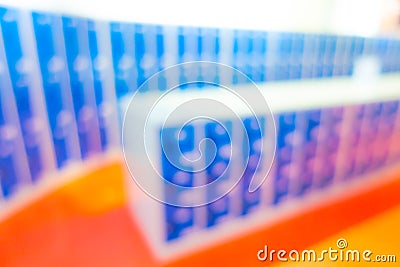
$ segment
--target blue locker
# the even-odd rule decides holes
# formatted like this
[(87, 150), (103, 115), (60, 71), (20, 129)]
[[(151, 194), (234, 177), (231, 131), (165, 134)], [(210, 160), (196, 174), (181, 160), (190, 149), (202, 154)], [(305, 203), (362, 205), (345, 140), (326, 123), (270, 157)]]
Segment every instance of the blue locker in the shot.
[(41, 73), (49, 123), (50, 124), (58, 168), (60, 168), (72, 161), (76, 161), (80, 159), (80, 153), (74, 109), (72, 101), (71, 90), (68, 79), (68, 73), (64, 39), (62, 29), (62, 22), (60, 16), (34, 12), (32, 17), (38, 50), (37, 50)]
[(85, 19), (69, 17), (63, 17), (62, 19), (66, 50), (67, 59), (69, 72), (70, 84), (74, 107), (82, 158), (84, 159), (101, 151), (99, 121), (94, 88), (94, 84), (89, 46), (88, 23)]

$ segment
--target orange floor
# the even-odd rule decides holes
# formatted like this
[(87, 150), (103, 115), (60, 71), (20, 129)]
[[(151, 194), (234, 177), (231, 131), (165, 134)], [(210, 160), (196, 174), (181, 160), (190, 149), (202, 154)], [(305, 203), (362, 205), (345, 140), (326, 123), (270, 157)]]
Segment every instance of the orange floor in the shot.
[[(222, 266), (265, 266), (272, 262), (259, 262), (255, 253), (267, 243), (274, 248), (300, 249), (313, 248), (321, 250), (333, 245), (339, 237), (345, 237), (351, 248), (370, 249), (377, 253), (397, 254), (400, 261), (400, 231), (398, 225), (400, 221), (400, 179), (396, 179), (388, 184), (377, 187), (366, 193), (324, 207), (290, 219), (270, 227), (262, 229), (228, 243), (211, 247), (173, 262), (164, 263), (156, 262), (145, 244), (144, 239), (131, 217), (121, 195), (123, 195), (122, 171), (118, 164), (111, 164), (55, 191), (0, 223), (0, 266), (156, 266), (215, 266), (217, 262)], [(335, 265), (339, 263), (324, 262), (318, 266)], [(85, 196), (84, 199), (76, 199), (76, 195)], [(91, 183), (96, 180), (97, 188)], [(116, 177), (116, 173), (120, 173), (120, 178)], [(397, 264), (387, 263), (392, 267)], [(346, 263), (339, 266), (350, 264)]]
[[(330, 261), (326, 256), (324, 261), (319, 262), (295, 263), (284, 263), (278, 264), (275, 266), (297, 266), (301, 265), (308, 266), (362, 266), (366, 265), (393, 266), (400, 266), (400, 230), (399, 226), (400, 220), (400, 204), (398, 206), (344, 230), (329, 237), (308, 248), (318, 252), (331, 248), (338, 249), (336, 243), (340, 239), (344, 238), (347, 242), (348, 246), (343, 250), (358, 250), (360, 253), (360, 260), (359, 262), (355, 256), (355, 261), (349, 256), (348, 261), (344, 255), (342, 262), (339, 258), (335, 261)], [(380, 257), (385, 255), (387, 259), (389, 255), (396, 255), (395, 262), (376, 262), (374, 257), (378, 255)], [(370, 250), (372, 253), (370, 257), (367, 257), (372, 261), (368, 262), (363, 261), (361, 254), (366, 250)]]

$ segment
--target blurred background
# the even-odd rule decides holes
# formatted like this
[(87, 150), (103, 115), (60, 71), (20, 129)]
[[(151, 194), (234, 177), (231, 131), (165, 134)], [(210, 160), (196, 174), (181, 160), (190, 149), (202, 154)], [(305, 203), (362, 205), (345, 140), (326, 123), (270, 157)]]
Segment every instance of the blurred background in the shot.
[[(400, 29), (400, 0), (300, 0), (231, 2), (227, 1), (91, 1), (1, 0), (0, 8), (0, 266), (224, 266), (291, 265), (275, 259), (260, 261), (256, 253), (266, 248), (292, 250), (337, 248), (337, 239), (345, 238), (349, 249), (370, 250), (376, 255), (395, 255), (400, 262), (399, 222), (400, 218)], [(258, 85), (260, 90), (275, 97), (272, 111), (277, 129), (276, 156), (268, 178), (261, 188), (252, 193), (248, 192), (249, 179), (244, 177), (234, 190), (222, 199), (203, 207), (181, 208), (157, 202), (139, 189), (126, 168), (121, 145), (122, 122), (127, 102), (143, 83), (154, 74), (173, 65), (192, 61), (210, 61), (224, 64), (239, 70)], [(245, 90), (249, 80), (214, 68), (187, 70), (183, 67), (142, 87), (143, 99), (152, 92), (162, 92), (178, 81), (182, 83), (205, 75), (216, 82), (232, 85), (235, 90)], [(224, 134), (238, 134), (232, 119), (224, 117), (225, 133), (218, 132), (218, 124), (190, 125), (184, 129), (185, 137), (177, 135), (180, 124), (168, 128), (167, 140), (178, 141), (184, 152), (193, 152), (201, 131), (216, 144), (217, 152), (230, 142)], [(156, 166), (167, 180), (186, 186), (194, 186), (193, 177), (168, 165), (163, 152), (158, 152), (159, 140), (155, 140)], [(254, 128), (250, 118), (243, 117), (245, 131), (249, 134), (250, 154), (266, 166), (256, 145), (269, 127), (266, 122)], [(212, 167), (227, 163), (225, 158), (217, 156), (204, 173), (209, 182), (215, 179)], [(302, 262), (308, 266), (314, 264), (345, 266), (356, 263), (327, 260), (323, 262)], [(193, 88), (181, 86), (181, 96), (208, 89), (203, 84)], [(247, 167), (246, 173), (253, 176), (257, 171)], [(241, 155), (234, 155), (232, 159), (241, 161)], [(165, 190), (162, 182), (154, 187)], [(156, 127), (153, 132), (156, 136), (161, 129)], [(397, 262), (385, 263), (395, 267)]]

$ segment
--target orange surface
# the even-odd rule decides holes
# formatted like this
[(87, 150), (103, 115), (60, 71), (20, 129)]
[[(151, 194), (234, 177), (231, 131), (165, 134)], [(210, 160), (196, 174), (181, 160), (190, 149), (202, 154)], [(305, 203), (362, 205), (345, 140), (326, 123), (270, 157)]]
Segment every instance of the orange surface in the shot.
[(377, 187), (362, 195), (358, 195), (290, 219), (270, 227), (253, 232), (249, 235), (237, 238), (230, 242), (210, 247), (176, 261), (162, 264), (155, 261), (145, 244), (144, 238), (123, 203), (123, 172), (118, 163), (113, 163), (100, 170), (92, 172), (44, 197), (0, 224), (0, 266), (163, 266), (214, 266), (218, 264), (222, 266), (266, 266), (267, 262), (259, 262), (255, 255), (266, 243), (273, 248), (305, 249), (347, 229), (394, 207), (399, 204), (400, 179), (394, 180), (388, 184)]
[[(400, 217), (400, 204), (394, 208), (380, 214), (349, 228), (335, 234), (317, 243), (309, 248), (319, 252), (330, 247), (337, 249), (336, 243), (338, 239), (343, 238), (347, 241), (348, 246), (342, 251), (353, 250), (357, 250), (361, 253), (366, 250), (370, 250), (373, 254), (370, 256), (371, 262), (367, 262), (363, 261), (360, 255), (360, 262), (356, 261), (353, 262), (352, 257), (347, 261), (345, 257), (343, 261), (338, 260), (334, 261), (331, 261), (326, 257), (323, 262), (294, 263), (278, 264), (276, 266), (286, 267), (294, 265), (297, 266), (338, 266), (348, 267), (357, 266), (373, 266), (377, 265), (382, 266), (398, 266), (400, 261), (400, 231), (399, 227)], [(396, 255), (396, 262), (377, 263), (372, 262), (377, 255)]]
[[(123, 170), (119, 160), (97, 162), (100, 164), (107, 163), (99, 168), (97, 164), (90, 164), (86, 166), (86, 171), (80, 173), (76, 179), (69, 178), (70, 182), (59, 186), (54, 191), (45, 192), (26, 207), (16, 211), (9, 217), (0, 223), (0, 266), (54, 266), (56, 261), (60, 266), (74, 266), (70, 260), (70, 256), (85, 250), (83, 245), (90, 240), (85, 237), (86, 231), (90, 235), (90, 230), (102, 229), (97, 226), (97, 220), (101, 225), (101, 221), (104, 216), (110, 216), (112, 221), (117, 221), (116, 225), (125, 221), (119, 217), (111, 214), (118, 214), (117, 210), (126, 202), (124, 187)], [(107, 234), (107, 229), (102, 231)], [(97, 238), (101, 239), (101, 233)], [(95, 240), (94, 236), (89, 239)]]

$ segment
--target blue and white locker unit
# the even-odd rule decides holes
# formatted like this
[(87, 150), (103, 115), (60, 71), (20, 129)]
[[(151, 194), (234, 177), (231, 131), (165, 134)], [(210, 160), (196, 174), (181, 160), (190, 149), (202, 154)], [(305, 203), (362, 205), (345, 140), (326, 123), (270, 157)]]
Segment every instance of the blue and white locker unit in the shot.
[(53, 146), (46, 110), (46, 104), (43, 95), (43, 90), (40, 70), (38, 61), (36, 44), (33, 29), (31, 15), (28, 11), (0, 8), (1, 23), (5, 56), (7, 63), (3, 63), (8, 68), (20, 123), (30, 170), (30, 176), (32, 181), (36, 181), (47, 172), (54, 171), (56, 166)]
[(120, 137), (119, 132), (114, 129), (119, 129), (119, 118), (115, 85), (114, 71), (112, 61), (112, 56), (110, 32), (110, 27), (107, 22), (90, 20), (88, 23), (88, 33), (90, 53), (92, 63), (93, 79), (96, 103), (101, 145), (102, 151), (106, 151), (109, 149), (114, 149), (120, 147)]
[(30, 171), (23, 138), (19, 121), (17, 109), (15, 102), (13, 90), (9, 74), (8, 67), (3, 44), (2, 32), (0, 30), (0, 41), (1, 45), (0, 54), (0, 110), (0, 177), (1, 199), (7, 199), (18, 191), (22, 187), (26, 187), (31, 181)]
[(127, 93), (136, 91), (138, 87), (138, 74), (135, 49), (135, 29), (134, 24), (127, 23), (111, 22), (110, 27), (111, 42), (112, 50), (113, 64), (115, 75), (115, 84), (117, 97), (121, 97)]
[(68, 65), (66, 55), (61, 16), (57, 15), (33, 12), (32, 19), (36, 38), (37, 50), (43, 84), (44, 97), (46, 104), (48, 118), (51, 130), (57, 164), (58, 168), (64, 167), (69, 163), (79, 161), (81, 158), (80, 146), (79, 142), (74, 108), (69, 79)]
[[(170, 258), (232, 235), (242, 233), (257, 225), (268, 225), (286, 214), (316, 204), (311, 200), (322, 193), (327, 201), (338, 194), (366, 186), (369, 181), (394, 167), (393, 163), (398, 162), (398, 142), (395, 137), (400, 125), (398, 78), (394, 75), (385, 75), (373, 84), (365, 85), (371, 94), (366, 95), (357, 90), (359, 84), (350, 79), (323, 81), (308, 81), (284, 83), (270, 83), (260, 87), (272, 110), (275, 122), (271, 124), (264, 114), (257, 114), (260, 124), (255, 126), (253, 118), (244, 112), (239, 113), (244, 128), (238, 127), (238, 121), (231, 116), (216, 110), (212, 121), (188, 121), (192, 109), (194, 118), (198, 111), (191, 102), (192, 108), (163, 124), (164, 118), (170, 111), (186, 101), (198, 98), (221, 98), (221, 89), (207, 88), (201, 91), (188, 91), (177, 93), (172, 100), (159, 103), (150, 117), (146, 137), (150, 138), (149, 154), (155, 167), (167, 181), (190, 187), (207, 184), (217, 179), (229, 181), (237, 178), (238, 170), (227, 167), (230, 162), (236, 167), (245, 162), (240, 153), (230, 157), (229, 150), (249, 151), (249, 161), (239, 183), (227, 195), (203, 206), (189, 207), (179, 207), (157, 201), (140, 191), (135, 191), (135, 201), (131, 203), (134, 215), (141, 224), (151, 246), (160, 258)], [(251, 161), (259, 162), (261, 168), (267, 167), (265, 149), (259, 150), (259, 141), (264, 140), (275, 123), (277, 131), (276, 153), (273, 166), (264, 184), (257, 190), (250, 194), (247, 174), (258, 170)], [(207, 194), (188, 196), (186, 191), (166, 191), (162, 180), (152, 184), (169, 199), (189, 198), (196, 199), (207, 199)], [(182, 155), (195, 155), (200, 151), (205, 154), (201, 162), (206, 168), (198, 172), (198, 162), (187, 165), (182, 164)], [(232, 89), (244, 94), (249, 89), (247, 85), (238, 85)], [(203, 150), (199, 141), (205, 138), (212, 143), (208, 149)], [(146, 101), (153, 101), (155, 97), (144, 94), (139, 101), (145, 105)], [(364, 146), (377, 153), (365, 153)], [(223, 97), (225, 105), (231, 101), (228, 97)], [(135, 130), (125, 129), (125, 134)]]
[[(128, 92), (136, 90), (145, 80), (158, 71), (176, 64), (199, 60), (204, 61), (214, 61), (232, 66), (245, 74), (256, 82), (347, 76), (352, 75), (355, 64), (360, 58), (369, 57), (374, 57), (381, 66), (380, 72), (394, 72), (399, 70), (399, 55), (398, 50), (400, 41), (396, 39), (384, 38), (368, 38), (327, 34), (296, 33), (284, 32), (271, 32), (210, 28), (200, 28), (185, 26), (166, 26), (125, 22), (123, 23), (111, 22), (112, 45), (117, 87), (118, 95), (123, 95)], [(216, 74), (215, 81), (222, 80), (231, 84), (243, 83), (232, 72), (230, 77), (213, 69), (188, 72), (183, 65), (180, 71), (165, 78), (160, 76), (161, 81), (157, 81), (144, 91), (156, 89), (165, 90), (165, 84), (175, 84), (171, 80), (178, 80), (182, 83), (195, 80), (197, 76)], [(120, 81), (119, 76), (124, 76), (125, 82)]]
[(62, 21), (68, 67), (69, 73), (70, 85), (72, 96), (78, 133), (81, 156), (84, 159), (101, 151), (101, 145), (98, 112), (94, 87), (94, 83), (88, 33), (88, 20), (75, 17), (63, 16)]

